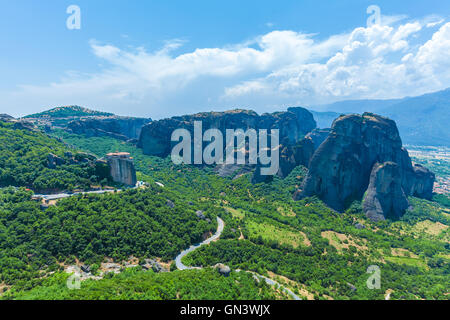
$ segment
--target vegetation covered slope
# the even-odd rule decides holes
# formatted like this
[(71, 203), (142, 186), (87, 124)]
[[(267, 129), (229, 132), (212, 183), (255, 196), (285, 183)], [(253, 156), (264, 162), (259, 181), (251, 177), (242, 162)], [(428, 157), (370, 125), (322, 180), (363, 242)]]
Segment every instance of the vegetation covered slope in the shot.
[(62, 200), (44, 212), (39, 207), (38, 202), (30, 201), (31, 193), (22, 189), (16, 190), (11, 188), (0, 190), (0, 283), (22, 287), (30, 287), (46, 273), (60, 269), (63, 262), (72, 263), (76, 258), (88, 264), (99, 264), (107, 256), (119, 261), (125, 260), (132, 255), (138, 258), (160, 257), (164, 260), (171, 259), (182, 250), (194, 243), (202, 241), (202, 234), (216, 230), (213, 209), (202, 206), (206, 216), (211, 217), (210, 222), (198, 219), (193, 206), (177, 202), (174, 209), (166, 205), (169, 195), (156, 187), (145, 190), (131, 190), (121, 193), (105, 195), (81, 195), (68, 199)]
[[(80, 148), (96, 153), (103, 153), (112, 148), (125, 149), (133, 154), (142, 178), (161, 182), (179, 197), (215, 205), (226, 224), (222, 240), (202, 248), (185, 258), (185, 263), (200, 266), (209, 266), (221, 262), (236, 268), (255, 271), (272, 277), (285, 279), (292, 285), (292, 289), (305, 297), (345, 299), (350, 298), (384, 299), (387, 290), (393, 290), (392, 299), (411, 298), (446, 299), (450, 287), (449, 264), (450, 247), (448, 238), (450, 222), (448, 217), (449, 211), (444, 205), (447, 197), (440, 200), (443, 204), (418, 199), (410, 198), (413, 209), (399, 221), (389, 221), (374, 223), (366, 219), (361, 209), (361, 203), (357, 202), (344, 214), (339, 214), (329, 209), (317, 198), (309, 198), (298, 202), (292, 201), (292, 193), (300, 184), (307, 170), (299, 166), (286, 179), (275, 178), (272, 183), (252, 185), (247, 175), (234, 179), (217, 177), (212, 170), (173, 165), (169, 160), (148, 157), (135, 147), (106, 138), (86, 139), (80, 136), (64, 134), (64, 140)], [(383, 275), (382, 288), (378, 290), (368, 290), (366, 283), (369, 276), (366, 271), (371, 264), (379, 266)]]
[[(297, 189), (305, 175), (306, 169), (300, 166), (284, 179), (275, 178), (271, 183), (251, 185), (249, 175), (232, 178), (218, 177), (211, 168), (175, 165), (170, 160), (146, 156), (134, 146), (111, 138), (90, 138), (65, 133), (61, 135), (65, 141), (83, 150), (99, 155), (118, 150), (131, 152), (135, 160), (139, 179), (148, 182), (161, 198), (154, 202), (164, 204), (166, 199), (172, 200), (178, 209), (174, 217), (190, 213), (195, 216), (195, 210), (203, 210), (212, 221), (215, 215), (220, 215), (226, 224), (221, 240), (201, 248), (185, 258), (185, 264), (208, 267), (220, 262), (237, 269), (253, 271), (275, 279), (303, 297), (309, 299), (384, 299), (389, 292), (391, 299), (447, 299), (450, 286), (449, 210), (445, 205), (448, 198), (438, 199), (441, 203), (409, 198), (414, 208), (398, 221), (370, 222), (361, 211), (361, 203), (355, 202), (347, 212), (340, 214), (327, 208), (321, 201), (313, 197), (296, 202), (292, 200), (292, 192)], [(104, 237), (98, 232), (93, 241), (79, 246), (69, 254), (89, 263), (96, 262), (105, 254), (115, 254), (108, 251), (115, 247), (123, 255), (132, 254), (140, 255), (140, 240), (132, 236), (140, 228), (126, 224), (122, 230), (137, 242), (107, 243), (109, 236), (107, 228), (115, 228), (116, 224), (100, 222), (105, 226)], [(95, 201), (83, 200), (83, 206), (78, 207), (74, 198), (62, 203), (48, 212), (65, 217), (66, 213), (60, 211), (72, 211), (69, 221), (80, 215), (85, 224), (71, 234), (73, 245), (78, 243), (77, 237), (86, 228), (91, 236), (98, 224), (94, 218), (103, 211), (102, 207), (109, 208), (107, 197), (98, 197)], [(140, 201), (127, 194), (112, 195), (125, 209), (124, 215), (134, 217), (129, 220), (137, 223), (145, 212), (147, 205), (139, 206)], [(29, 280), (16, 283), (11, 290), (21, 291), (17, 297), (26, 297), (28, 289), (49, 290), (58, 298), (57, 292), (35, 274)], [(372, 265), (379, 266), (381, 273), (381, 288), (372, 290), (367, 287), (367, 281), (370, 275), (366, 269)], [(167, 259), (173, 259), (180, 248), (167, 251)], [(133, 292), (138, 286), (131, 280), (126, 290)], [(24, 248), (13, 252), (25, 256), (30, 249)], [(4, 233), (13, 234), (11, 230), (23, 230), (20, 224)], [(215, 230), (215, 225), (204, 224), (205, 230)], [(91, 255), (84, 255), (86, 246), (91, 245)], [(48, 225), (47, 230), (62, 230), (54, 225)], [(60, 299), (68, 297), (60, 290)], [(163, 188), (156, 187), (156, 182), (163, 183)], [(123, 256), (119, 254), (114, 258), (119, 261)], [(60, 248), (56, 248), (54, 252), (65, 252)], [(12, 277), (19, 277), (24, 273), (19, 272)], [(108, 290), (114, 292), (114, 282)], [(174, 220), (181, 226), (185, 221)], [(34, 263), (27, 261), (22, 268)], [(171, 226), (171, 221), (167, 220), (164, 225)], [(57, 270), (58, 264), (51, 264)], [(196, 292), (195, 286), (189, 290)], [(23, 205), (20, 200), (16, 205)]]
[(85, 108), (78, 106), (65, 106), (61, 107), (58, 107), (39, 113), (29, 115), (24, 118), (59, 118), (72, 117), (95, 116), (111, 116), (114, 114), (104, 112), (96, 111)]
[(57, 274), (44, 281), (43, 285), (26, 292), (9, 292), (3, 299), (36, 300), (269, 300), (287, 298), (282, 292), (277, 292), (275, 288), (271, 287), (262, 281), (258, 281), (250, 274), (243, 272), (232, 272), (229, 277), (222, 277), (216, 270), (210, 268), (202, 270), (190, 270), (156, 274), (151, 271), (145, 272), (134, 270), (128, 270), (117, 275), (110, 274), (104, 279), (98, 281), (88, 280), (81, 286), (80, 290), (69, 290), (66, 285), (68, 274)]
[[(69, 189), (80, 187), (87, 188), (92, 184), (97, 184), (102, 180), (108, 177), (109, 173), (106, 166), (95, 162), (95, 158), (86, 154), (80, 153), (73, 149), (69, 148), (62, 142), (48, 136), (38, 131), (34, 131), (26, 129), (16, 129), (13, 123), (9, 123), (0, 121), (0, 187), (10, 186), (25, 187), (38, 191), (47, 191)], [(64, 163), (50, 169), (48, 156), (52, 154), (60, 158)], [(67, 152), (73, 153), (69, 156)]]

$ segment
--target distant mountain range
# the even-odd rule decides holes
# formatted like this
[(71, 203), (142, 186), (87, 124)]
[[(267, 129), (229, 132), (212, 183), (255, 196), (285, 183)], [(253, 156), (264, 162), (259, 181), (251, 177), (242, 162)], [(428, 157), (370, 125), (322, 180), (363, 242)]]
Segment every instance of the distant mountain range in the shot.
[(445, 90), (416, 97), (409, 97), (401, 99), (385, 100), (362, 100), (342, 101), (327, 105), (316, 106), (311, 108), (315, 110), (313, 113), (319, 127), (327, 127), (331, 126), (332, 121), (341, 114), (371, 112), (386, 116), (396, 121), (400, 131), (402, 139), (405, 144), (439, 146), (450, 146), (450, 88)]

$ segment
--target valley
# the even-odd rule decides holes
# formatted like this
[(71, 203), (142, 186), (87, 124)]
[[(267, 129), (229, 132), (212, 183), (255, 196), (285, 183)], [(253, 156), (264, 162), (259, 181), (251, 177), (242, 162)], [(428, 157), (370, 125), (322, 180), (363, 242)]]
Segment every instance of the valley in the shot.
[[(442, 186), (436, 187), (431, 199), (421, 199), (410, 193), (407, 197), (410, 207), (397, 219), (371, 220), (364, 212), (362, 197), (356, 197), (339, 212), (330, 208), (316, 193), (297, 200), (293, 196), (310, 173), (307, 167), (294, 161), (291, 169), (269, 181), (255, 183), (253, 176), (255, 168), (241, 174), (220, 177), (213, 166), (196, 166), (173, 163), (168, 155), (160, 156), (150, 155), (134, 141), (100, 133), (76, 133), (58, 125), (44, 134), (24, 129), (9, 133), (26, 141), (40, 138), (40, 144), (20, 143), (24, 148), (8, 154), (8, 171), (21, 174), (6, 175), (2, 170), (2, 177), (16, 177), (14, 183), (4, 182), (0, 195), (0, 275), (1, 299), (242, 299), (292, 299), (295, 295), (302, 299), (365, 299), (384, 300), (389, 291), (389, 299), (448, 299), (450, 285), (449, 268), (450, 241), (449, 237), (450, 209), (448, 193)], [(60, 201), (44, 211), (32, 197), (34, 188), (47, 189), (35, 181), (41, 176), (46, 177), (58, 169), (58, 177), (69, 176), (74, 168), (65, 165), (51, 170), (43, 165), (49, 152), (56, 149), (63, 157), (66, 150), (99, 158), (111, 152), (128, 152), (133, 159), (138, 180), (146, 183), (147, 187), (103, 194), (80, 194)], [(435, 172), (437, 181), (448, 178), (448, 163), (445, 150), (409, 146), (412, 160)], [(68, 275), (63, 266), (88, 265), (92, 275), (101, 278), (82, 281), (80, 290), (70, 290), (66, 285)], [(99, 183), (98, 178), (88, 183), (90, 176), (81, 174), (58, 187), (63, 191), (69, 188), (87, 188)], [(367, 268), (372, 265), (380, 266), (382, 276), (380, 289), (372, 290), (367, 287)], [(147, 259), (156, 259), (167, 266), (169, 273), (142, 267)], [(24, 155), (31, 161), (38, 159), (35, 167), (19, 166), (10, 159), (20, 159)], [(101, 265), (112, 261), (119, 265), (120, 272), (103, 272)], [(230, 268), (230, 274), (224, 277), (213, 265), (222, 264)], [(180, 256), (180, 252), (206, 240), (205, 244)], [(294, 296), (280, 289), (272, 280), (292, 292)], [(2, 122), (5, 130), (11, 130), (12, 123)], [(77, 171), (84, 168), (81, 163), (73, 163)], [(211, 238), (219, 226), (220, 236)], [(127, 264), (132, 256), (134, 263)]]

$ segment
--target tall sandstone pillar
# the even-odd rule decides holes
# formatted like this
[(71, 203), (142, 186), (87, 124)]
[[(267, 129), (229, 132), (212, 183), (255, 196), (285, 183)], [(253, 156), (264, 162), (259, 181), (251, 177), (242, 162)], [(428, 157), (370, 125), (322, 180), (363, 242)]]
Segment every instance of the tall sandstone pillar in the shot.
[(122, 152), (113, 153), (107, 154), (106, 158), (110, 169), (110, 173), (113, 181), (125, 184), (131, 186), (135, 186), (137, 182), (136, 173), (133, 160), (129, 153)]

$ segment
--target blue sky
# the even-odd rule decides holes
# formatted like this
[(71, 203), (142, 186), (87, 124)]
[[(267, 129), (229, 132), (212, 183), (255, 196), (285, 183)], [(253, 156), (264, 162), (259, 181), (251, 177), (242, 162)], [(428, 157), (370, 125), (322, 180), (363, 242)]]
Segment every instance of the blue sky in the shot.
[[(233, 1), (155, 1), (133, 0), (128, 1), (80, 0), (64, 1), (0, 0), (0, 73), (0, 93), (3, 100), (0, 104), (0, 112), (18, 116), (60, 105), (76, 104), (124, 115), (148, 116), (156, 118), (208, 110), (221, 110), (238, 107), (254, 109), (259, 112), (280, 110), (292, 105), (313, 105), (346, 99), (369, 98), (387, 98), (416, 95), (449, 87), (448, 56), (450, 2), (440, 0), (416, 1), (375, 1), (353, 0), (327, 1)], [(73, 3), (81, 8), (81, 30), (66, 29), (66, 8)], [(381, 8), (382, 25), (369, 28), (366, 24), (368, 6), (374, 4)]]

